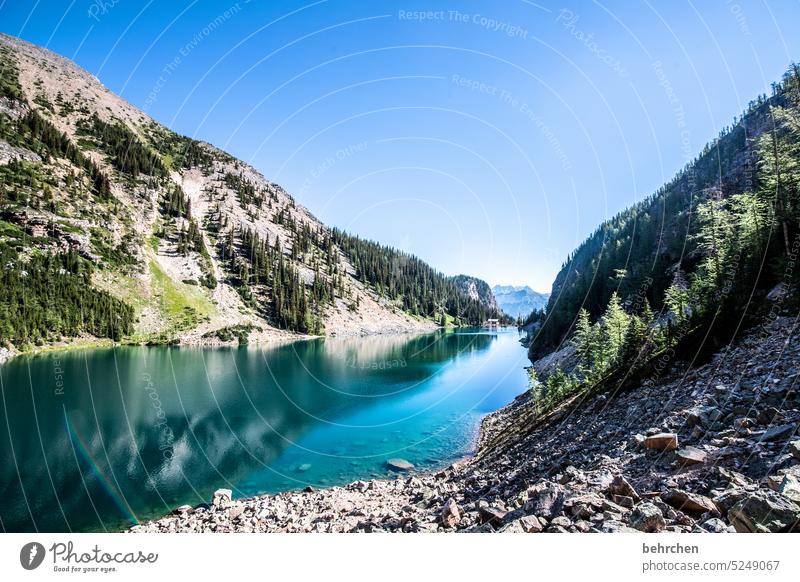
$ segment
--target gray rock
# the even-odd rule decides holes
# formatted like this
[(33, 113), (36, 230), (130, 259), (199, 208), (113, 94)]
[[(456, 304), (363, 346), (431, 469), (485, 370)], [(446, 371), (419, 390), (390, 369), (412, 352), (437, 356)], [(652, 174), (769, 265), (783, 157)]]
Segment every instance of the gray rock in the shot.
[(652, 503), (644, 502), (636, 506), (628, 515), (628, 524), (635, 529), (640, 531), (649, 533), (662, 531), (666, 525), (664, 518), (660, 509)]
[(478, 511), (478, 519), (480, 523), (488, 523), (494, 526), (499, 526), (503, 521), (507, 513), (495, 507), (480, 507)]
[(681, 511), (697, 514), (704, 514), (702, 513), (717, 511), (716, 504), (709, 498), (699, 494), (677, 489), (673, 489), (661, 495), (664, 502)]
[(800, 440), (796, 440), (788, 443), (787, 448), (788, 452), (792, 454), (795, 458), (800, 459)]
[(445, 502), (440, 515), (440, 520), (443, 526), (450, 528), (457, 526), (460, 522), (462, 513), (459, 505), (451, 498)]
[(551, 519), (561, 513), (563, 507), (564, 497), (564, 490), (562, 486), (548, 481), (545, 481), (527, 489), (528, 499), (524, 506), (526, 512), (540, 517), (542, 516)]
[[(633, 486), (621, 475), (616, 475), (609, 486), (608, 490), (611, 495), (631, 498), (637, 504), (640, 500), (640, 496)], [(625, 506), (625, 504), (615, 500), (616, 503)]]
[(800, 480), (795, 475), (788, 473), (784, 475), (778, 488), (778, 492), (790, 500), (795, 503), (800, 504)]
[(727, 527), (724, 521), (718, 518), (710, 518), (699, 525), (704, 530), (713, 533), (723, 533), (727, 531)]
[(212, 500), (212, 505), (216, 507), (221, 507), (226, 505), (230, 503), (232, 499), (232, 491), (229, 489), (219, 489), (215, 491)]
[(787, 424), (768, 428), (761, 437), (761, 440), (766, 442), (784, 439), (794, 435), (797, 429), (797, 425), (793, 424)]
[(731, 508), (728, 512), (728, 519), (738, 532), (783, 532), (792, 530), (800, 520), (800, 506), (777, 493), (765, 490), (760, 490), (749, 494)]
[(707, 455), (704, 451), (695, 447), (687, 446), (675, 452), (677, 463), (684, 465), (693, 465), (706, 463)]

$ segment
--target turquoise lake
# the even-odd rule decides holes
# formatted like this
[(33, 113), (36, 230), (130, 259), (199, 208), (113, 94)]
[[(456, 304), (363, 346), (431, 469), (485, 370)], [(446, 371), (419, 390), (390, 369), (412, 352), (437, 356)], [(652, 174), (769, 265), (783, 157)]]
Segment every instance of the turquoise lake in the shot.
[(422, 471), (442, 467), (473, 452), (481, 417), (511, 401), (526, 388), (526, 354), (516, 330), (461, 330), (411, 336), (317, 339), (276, 346), (249, 346), (237, 348), (131, 347), (66, 352), (16, 358), (0, 366), (0, 528), (4, 531), (114, 531), (168, 512), (179, 505), (209, 502), (214, 490), (223, 487), (233, 489), (234, 498), (297, 489), (341, 485), (354, 480), (391, 477), (385, 461), (402, 457)]

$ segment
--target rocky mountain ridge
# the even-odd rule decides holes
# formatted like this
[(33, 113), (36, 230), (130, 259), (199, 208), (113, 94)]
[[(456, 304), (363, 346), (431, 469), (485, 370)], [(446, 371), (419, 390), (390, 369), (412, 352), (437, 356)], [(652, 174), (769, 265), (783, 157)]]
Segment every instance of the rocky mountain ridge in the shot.
[(528, 286), (495, 285), (492, 289), (494, 295), (500, 308), (506, 313), (516, 318), (519, 317), (524, 318), (536, 310), (543, 310), (547, 305), (550, 295), (549, 293), (538, 293)]
[[(15, 270), (6, 284), (20, 289), (12, 304), (0, 306), (0, 342), (11, 354), (21, 347), (87, 341), (102, 337), (138, 343), (212, 344), (290, 339), (312, 334), (351, 335), (435, 330), (441, 313), (409, 315), (402, 301), (392, 298), (366, 278), (332, 239), (331, 231), (282, 188), (263, 177), (255, 168), (204, 142), (177, 135), (108, 90), (95, 77), (63, 57), (16, 38), (0, 34), (3, 75), (0, 97), (0, 171), (4, 180), (0, 198), (0, 249)], [(63, 274), (66, 283), (79, 272), (88, 280), (98, 306), (116, 301), (123, 318), (115, 322), (99, 311), (97, 324), (90, 329), (78, 320), (56, 323), (65, 311), (86, 312), (78, 295), (57, 312), (23, 283), (36, 262), (67, 255), (76, 257)]]

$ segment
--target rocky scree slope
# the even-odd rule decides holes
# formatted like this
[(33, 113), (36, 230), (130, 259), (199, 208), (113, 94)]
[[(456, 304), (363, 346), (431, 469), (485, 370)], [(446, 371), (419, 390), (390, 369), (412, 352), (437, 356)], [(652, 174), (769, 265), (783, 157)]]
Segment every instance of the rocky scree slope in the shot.
[[(425, 318), (411, 316), (359, 278), (348, 258), (332, 241), (329, 230), (277, 184), (270, 182), (250, 166), (205, 143), (175, 134), (105, 88), (96, 78), (63, 57), (13, 37), (0, 34), (0, 176), (0, 247), (14, 274), (4, 284), (23, 289), (0, 308), (0, 341), (6, 351), (38, 344), (54, 344), (77, 336), (106, 337), (137, 342), (223, 343), (293, 337), (299, 334), (357, 334), (434, 329), (435, 325)], [(119, 321), (106, 321), (110, 316), (98, 315), (96, 325), (72, 321), (72, 313), (88, 309), (85, 299), (73, 296), (61, 310), (48, 309), (48, 299), (23, 284), (41, 260), (47, 267), (69, 254), (71, 265), (50, 269), (67, 284), (79, 276), (98, 305), (112, 305)]]
[(208, 531), (333, 532), (677, 532), (783, 532), (800, 530), (800, 344), (797, 340), (798, 318), (779, 318), (764, 327), (752, 330), (741, 341), (718, 352), (708, 363), (691, 369), (677, 364), (632, 389), (575, 398), (543, 417), (537, 415), (535, 404), (527, 394), (485, 419), (478, 455), (437, 473), (398, 475), (397, 479), (358, 482), (342, 487), (232, 500), (229, 490), (219, 490), (211, 503), (196, 507), (182, 506), (169, 516), (131, 528), (136, 532)]

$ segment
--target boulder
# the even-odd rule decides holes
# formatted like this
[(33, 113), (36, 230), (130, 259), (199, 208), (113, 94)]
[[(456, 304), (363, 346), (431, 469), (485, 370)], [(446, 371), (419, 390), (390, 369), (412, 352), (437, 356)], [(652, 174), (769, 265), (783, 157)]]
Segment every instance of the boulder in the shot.
[(675, 452), (677, 461), (682, 465), (693, 465), (706, 463), (707, 455), (704, 451), (695, 447), (687, 446)]
[(700, 514), (717, 511), (717, 507), (711, 499), (702, 495), (678, 489), (673, 489), (661, 495), (662, 500), (676, 509), (688, 513)]
[[(623, 497), (631, 498), (634, 502), (638, 503), (640, 500), (640, 496), (633, 486), (621, 475), (616, 475), (609, 486), (608, 491), (612, 496)], [(625, 506), (625, 504), (620, 502), (615, 499), (614, 501), (619, 504)]]
[(761, 440), (766, 442), (788, 438), (794, 435), (798, 427), (794, 424), (786, 424), (768, 428), (761, 437)]
[(704, 530), (713, 533), (722, 533), (727, 531), (727, 527), (724, 521), (718, 518), (710, 518), (699, 525)]
[(214, 492), (212, 500), (212, 505), (216, 507), (221, 507), (226, 505), (231, 502), (232, 498), (232, 491), (229, 489), (219, 489)]
[(797, 504), (777, 493), (765, 490), (760, 490), (749, 494), (731, 508), (728, 512), (728, 519), (738, 532), (787, 532), (797, 528), (800, 517), (800, 505)]
[(393, 458), (386, 461), (386, 466), (391, 470), (399, 472), (404, 472), (413, 470), (415, 467), (413, 464), (404, 459), (397, 458)]
[(440, 519), (443, 526), (448, 528), (452, 528), (458, 525), (461, 520), (461, 510), (458, 504), (451, 498), (445, 502), (440, 515)]
[(605, 520), (600, 527), (600, 531), (604, 533), (638, 533), (638, 530), (632, 528), (617, 520)]
[(645, 438), (644, 443), (645, 448), (666, 451), (671, 451), (678, 448), (678, 435), (674, 433), (658, 433)]
[(796, 440), (791, 442), (787, 446), (787, 451), (792, 454), (795, 458), (800, 459), (800, 440)]
[(759, 424), (766, 425), (772, 424), (780, 415), (779, 410), (774, 407), (769, 406), (759, 411), (757, 415), (756, 420)]
[(551, 519), (559, 514), (563, 510), (564, 494), (563, 487), (555, 483), (545, 481), (535, 485), (527, 490), (528, 501), (523, 505), (526, 513), (544, 517)]
[(636, 506), (628, 515), (628, 524), (633, 528), (640, 531), (649, 533), (662, 531), (666, 524), (661, 510), (655, 505), (649, 502), (644, 502)]
[(503, 521), (507, 513), (507, 512), (494, 507), (480, 507), (478, 511), (478, 519), (481, 524), (488, 523), (494, 526), (499, 526)]
[(793, 474), (788, 473), (784, 475), (778, 488), (778, 492), (795, 503), (800, 504), (800, 480)]
[(541, 532), (544, 528), (543, 524), (539, 520), (536, 516), (525, 516), (515, 521), (519, 522), (520, 527), (527, 533), (536, 533)]

